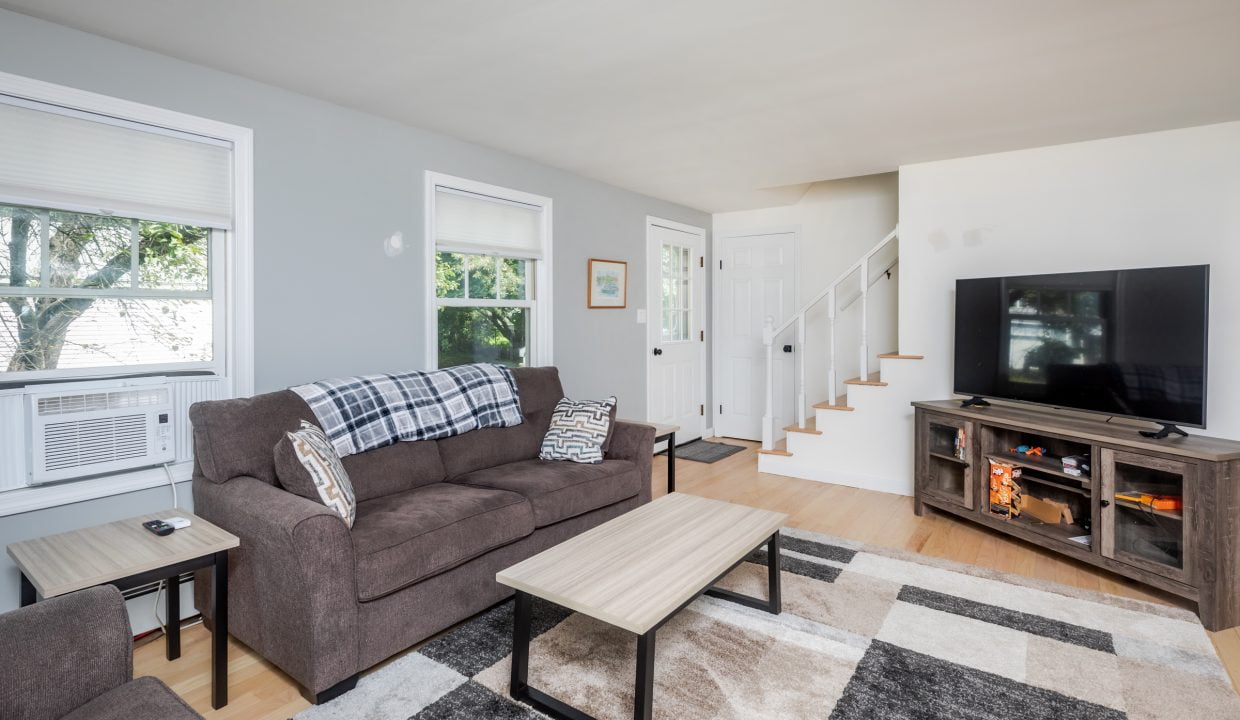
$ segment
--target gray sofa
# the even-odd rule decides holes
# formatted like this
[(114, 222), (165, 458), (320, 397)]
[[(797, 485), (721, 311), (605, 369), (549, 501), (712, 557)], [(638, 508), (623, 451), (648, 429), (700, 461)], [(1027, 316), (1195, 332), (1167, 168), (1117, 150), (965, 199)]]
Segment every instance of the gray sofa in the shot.
[(0, 615), (0, 693), (0, 718), (7, 720), (134, 720), (140, 718), (179, 720), (202, 718), (158, 679), (151, 677), (133, 678), (133, 638), (123, 598), (113, 585), (95, 587), (58, 597)]
[[(190, 410), (195, 445), (194, 512), (241, 537), (241, 547), (230, 553), (229, 632), (296, 679), (311, 702), (322, 702), (354, 687), (359, 672), (506, 598), (512, 591), (494, 582), (496, 572), (650, 500), (653, 428), (617, 422), (603, 462), (594, 466), (536, 459), (553, 410), (563, 393), (555, 367), (514, 370), (525, 422), (518, 427), (483, 429), (437, 441), (405, 442), (343, 458), (359, 503), (352, 529), (324, 505), (281, 489), (272, 451), (284, 433), (315, 417), (303, 400), (288, 390), (242, 399), (197, 403)], [(196, 603), (210, 619), (210, 573), (196, 575)]]

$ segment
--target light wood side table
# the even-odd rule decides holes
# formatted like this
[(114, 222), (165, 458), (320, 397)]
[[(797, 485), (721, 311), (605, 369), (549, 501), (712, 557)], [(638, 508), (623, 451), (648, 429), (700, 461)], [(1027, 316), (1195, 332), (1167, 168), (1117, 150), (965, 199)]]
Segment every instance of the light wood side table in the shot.
[[(161, 580), (167, 580), (167, 659), (174, 660), (180, 656), (180, 610), (179, 577), (182, 573), (212, 567), (214, 577), (212, 641), (212, 706), (217, 709), (227, 704), (227, 600), (228, 550), (240, 546), (236, 536), (185, 510), (175, 509), (7, 545), (7, 552), (21, 572), (21, 606), (33, 604), (39, 597), (46, 599), (98, 585), (112, 584), (122, 591)], [(143, 522), (178, 516), (190, 519), (191, 525), (161, 538), (142, 527)]]
[(676, 434), (681, 428), (677, 425), (663, 424), (639, 420), (621, 419), (617, 417), (617, 422), (623, 422), (648, 426), (655, 428), (655, 444), (667, 440), (667, 457), (668, 461), (667, 476), (667, 490), (669, 494), (675, 492), (675, 460)]

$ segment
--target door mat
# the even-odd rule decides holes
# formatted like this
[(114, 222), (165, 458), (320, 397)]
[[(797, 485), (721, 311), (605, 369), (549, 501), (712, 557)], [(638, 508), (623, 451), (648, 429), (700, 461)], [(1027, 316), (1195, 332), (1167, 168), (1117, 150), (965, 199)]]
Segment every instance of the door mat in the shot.
[[(705, 463), (713, 463), (723, 459), (743, 450), (744, 447), (717, 442), (711, 442), (699, 439), (676, 448), (676, 458)], [(662, 451), (659, 455), (665, 455), (667, 451)]]

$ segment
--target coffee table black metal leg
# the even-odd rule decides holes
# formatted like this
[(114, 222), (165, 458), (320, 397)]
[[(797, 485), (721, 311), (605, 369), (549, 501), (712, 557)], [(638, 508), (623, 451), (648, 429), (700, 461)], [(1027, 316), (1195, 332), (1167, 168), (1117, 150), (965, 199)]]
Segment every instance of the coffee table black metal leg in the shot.
[(636, 666), (634, 717), (636, 720), (650, 720), (652, 716), (654, 687), (655, 647), (656, 629), (652, 629), (642, 635), (638, 636)]
[(774, 614), (781, 614), (781, 549), (780, 534), (777, 530), (768, 541), (768, 610)]
[(530, 637), (531, 596), (527, 593), (518, 590), (515, 595), (513, 638), (513, 652), (512, 656), (510, 694), (515, 699), (525, 699), (528, 688), (528, 668)]
[(766, 611), (776, 615), (781, 613), (780, 558), (780, 535), (777, 531), (766, 542), (768, 558), (768, 596), (765, 600), (753, 597), (722, 588), (711, 587), (704, 591), (705, 595), (727, 600), (746, 606)]
[(181, 655), (180, 632), (180, 576), (174, 574), (166, 580), (166, 658), (170, 661), (178, 659)]
[(24, 573), (20, 573), (20, 605), (23, 607), (34, 604), (37, 599), (36, 589)]
[(675, 465), (676, 435), (673, 431), (669, 436), (667, 451), (668, 464), (667, 479), (667, 493), (675, 493)]
[(221, 551), (214, 554), (213, 584), (214, 606), (212, 637), (212, 708), (218, 709), (228, 704), (228, 642), (227, 609), (228, 559), (227, 551)]

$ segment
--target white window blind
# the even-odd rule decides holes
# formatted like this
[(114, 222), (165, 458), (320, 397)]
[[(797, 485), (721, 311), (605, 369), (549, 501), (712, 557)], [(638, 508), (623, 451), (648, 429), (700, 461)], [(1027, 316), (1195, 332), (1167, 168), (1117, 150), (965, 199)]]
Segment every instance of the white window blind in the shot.
[(542, 257), (542, 208), (443, 187), (436, 187), (435, 200), (435, 241), (439, 249), (460, 252), (537, 259)]
[(0, 95), (0, 201), (226, 229), (232, 223), (232, 149), (230, 143)]

